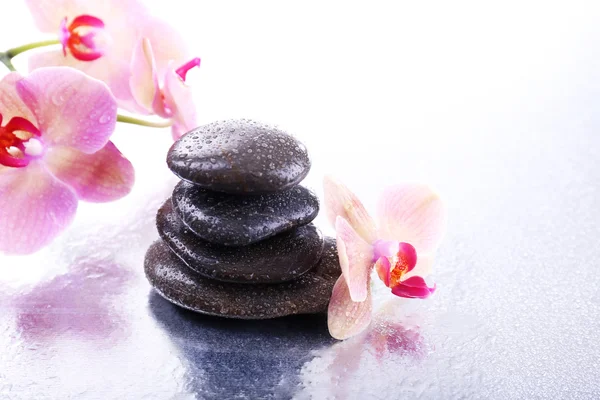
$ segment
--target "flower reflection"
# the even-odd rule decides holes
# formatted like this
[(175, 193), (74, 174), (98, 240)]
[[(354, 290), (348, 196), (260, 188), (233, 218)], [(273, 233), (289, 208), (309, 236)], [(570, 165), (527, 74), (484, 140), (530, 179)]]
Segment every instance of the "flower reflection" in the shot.
[(405, 328), (402, 324), (386, 320), (380, 320), (365, 336), (365, 340), (366, 350), (371, 352), (381, 361), (386, 354), (394, 354), (400, 356), (410, 356), (418, 358), (424, 356), (423, 339), (420, 333), (416, 330), (412, 328)]
[(302, 367), (303, 385), (307, 391), (317, 390), (320, 394), (331, 391), (336, 399), (352, 398), (352, 385), (364, 370), (393, 370), (402, 361), (411, 362), (422, 359), (426, 354), (423, 337), (419, 331), (419, 328), (396, 322), (387, 311), (374, 316), (373, 322), (367, 330), (343, 342), (339, 342), (330, 348), (318, 353), (316, 358)]
[(113, 299), (123, 293), (134, 274), (111, 261), (82, 260), (73, 264), (67, 273), (55, 277), (49, 281), (41, 283), (24, 293), (19, 291), (10, 302), (15, 309), (17, 326), (24, 337), (32, 339), (50, 339), (67, 334), (86, 339), (113, 338), (119, 337), (126, 327), (124, 320), (113, 304)]

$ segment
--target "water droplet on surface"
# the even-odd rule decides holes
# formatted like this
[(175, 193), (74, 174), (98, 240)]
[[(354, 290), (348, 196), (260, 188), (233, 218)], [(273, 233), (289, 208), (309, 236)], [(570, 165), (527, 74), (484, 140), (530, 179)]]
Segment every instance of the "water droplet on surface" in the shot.
[(106, 113), (102, 115), (98, 121), (101, 124), (105, 124), (111, 121), (112, 117), (113, 116), (109, 113)]
[(64, 104), (66, 100), (66, 99), (63, 93), (61, 92), (57, 93), (55, 93), (51, 98), (52, 103), (57, 106), (60, 106)]

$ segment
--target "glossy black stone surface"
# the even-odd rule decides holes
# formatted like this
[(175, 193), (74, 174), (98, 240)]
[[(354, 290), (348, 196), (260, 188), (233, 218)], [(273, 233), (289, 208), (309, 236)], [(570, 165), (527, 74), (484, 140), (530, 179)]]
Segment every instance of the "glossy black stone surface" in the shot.
[(319, 200), (310, 190), (300, 186), (278, 193), (255, 195), (236, 195), (210, 191), (198, 187), (186, 181), (181, 181), (176, 187), (173, 193), (172, 202), (175, 211), (186, 226), (204, 240), (214, 243), (230, 246), (243, 246), (261, 241), (278, 234), (311, 222), (317, 215), (319, 211)]
[(290, 282), (277, 284), (261, 284), (251, 285), (219, 282), (202, 276), (188, 268), (169, 248), (164, 242), (158, 241), (151, 246), (146, 255), (145, 262), (145, 272), (148, 279), (157, 292), (162, 296), (175, 304), (188, 309), (206, 314), (225, 317), (245, 319), (266, 319), (298, 314), (308, 314), (326, 312), (333, 285), (341, 273), (334, 238), (328, 238), (322, 258), (316, 267), (298, 279)]
[(172, 145), (166, 161), (169, 167), (177, 176), (210, 190), (232, 193), (262, 193), (286, 190), (300, 183), (310, 170), (311, 163), (305, 146), (287, 133), (274, 127), (249, 120), (242, 119), (217, 122), (202, 126), (188, 133)]
[(312, 224), (306, 225), (252, 245), (241, 247), (231, 247), (213, 244), (199, 238), (183, 224), (173, 209), (170, 198), (159, 210), (157, 216), (157, 226), (159, 234), (165, 242), (190, 268), (207, 277), (227, 282), (252, 283), (277, 283), (296, 279), (314, 267), (320, 259), (323, 247), (323, 239), (318, 229)]

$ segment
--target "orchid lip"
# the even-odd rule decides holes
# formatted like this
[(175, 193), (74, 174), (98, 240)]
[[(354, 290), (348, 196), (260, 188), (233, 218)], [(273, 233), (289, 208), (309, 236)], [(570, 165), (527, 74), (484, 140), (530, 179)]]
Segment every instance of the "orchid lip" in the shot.
[(405, 280), (392, 288), (392, 293), (399, 297), (410, 298), (414, 298), (425, 299), (429, 297), (435, 292), (437, 288), (436, 284), (432, 287), (428, 287), (425, 281), (422, 277), (415, 276)]
[(196, 57), (189, 61), (184, 64), (175, 71), (184, 82), (186, 81), (187, 72), (193, 68), (195, 67), (199, 67), (201, 62), (200, 58)]
[(101, 57), (104, 53), (96, 43), (95, 38), (98, 33), (104, 30), (104, 22), (100, 19), (96, 17), (88, 15), (79, 15), (67, 26), (68, 21), (66, 16), (61, 22), (59, 37), (63, 47), (63, 54), (67, 56), (67, 48), (75, 59), (82, 61), (93, 61)]
[(13, 117), (3, 128), (1, 125), (4, 117), (0, 113), (0, 165), (16, 168), (22, 168), (27, 166), (31, 160), (41, 157), (44, 153), (44, 146), (40, 139), (41, 133), (31, 122), (24, 118), (20, 117)]

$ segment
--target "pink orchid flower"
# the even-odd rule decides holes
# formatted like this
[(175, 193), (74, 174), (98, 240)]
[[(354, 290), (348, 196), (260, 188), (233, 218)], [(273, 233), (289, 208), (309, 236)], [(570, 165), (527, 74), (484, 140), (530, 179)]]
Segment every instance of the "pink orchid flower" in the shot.
[(131, 164), (108, 139), (115, 129), (117, 105), (114, 98), (105, 84), (71, 68), (55, 67), (36, 70), (27, 77), (23, 77), (16, 73), (9, 74), (0, 81), (0, 252), (15, 254), (26, 254), (34, 252), (48, 244), (71, 223), (77, 209), (78, 199), (93, 202), (105, 202), (115, 200), (128, 194), (134, 182), (134, 172)]
[(132, 74), (130, 81), (131, 91), (139, 106), (144, 109), (147, 114), (154, 114), (172, 120), (172, 135), (175, 140), (191, 130), (197, 127), (196, 109), (194, 103), (191, 88), (185, 84), (186, 77), (189, 70), (200, 65), (200, 58), (195, 58), (176, 68), (171, 62), (161, 82), (159, 80), (159, 73), (156, 66), (156, 61), (150, 40), (143, 38), (138, 44), (133, 53), (131, 66)]
[(136, 113), (141, 111), (131, 93), (129, 84), (131, 56), (137, 42), (143, 37), (148, 38), (153, 45), (156, 65), (159, 74), (164, 75), (170, 61), (181, 62), (185, 56), (185, 49), (180, 36), (172, 27), (151, 15), (145, 7), (137, 0), (112, 0), (92, 1), (70, 0), (25, 0), (37, 26), (42, 32), (58, 35), (63, 49), (42, 51), (29, 57), (30, 70), (48, 66), (70, 66), (106, 83), (116, 98), (119, 106), (129, 111)]
[(390, 187), (383, 193), (378, 206), (378, 226), (355, 195), (343, 184), (330, 177), (324, 179), (325, 203), (328, 217), (335, 226), (337, 234), (337, 245), (342, 274), (334, 286), (328, 310), (328, 324), (330, 333), (334, 338), (343, 339), (356, 335), (365, 329), (370, 323), (372, 310), (371, 289), (371, 273), (374, 267), (379, 277), (395, 296), (408, 298), (427, 298), (435, 291), (435, 287), (429, 287), (423, 278), (431, 269), (433, 254), (441, 241), (445, 224), (445, 211), (440, 198), (426, 186), (418, 184), (407, 184)]

